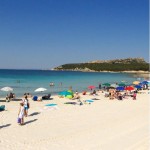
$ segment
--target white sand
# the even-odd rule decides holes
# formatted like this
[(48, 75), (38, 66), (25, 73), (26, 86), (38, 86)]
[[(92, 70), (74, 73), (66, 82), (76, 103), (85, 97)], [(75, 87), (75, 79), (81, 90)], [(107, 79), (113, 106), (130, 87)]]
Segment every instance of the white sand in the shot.
[[(40, 102), (35, 102), (30, 100), (31, 107), (29, 110), (29, 115), (25, 120), (26, 125), (22, 126), (17, 124), (17, 116), (19, 108), (19, 102), (15, 101), (8, 103), (4, 102), (0, 102), (1, 105), (6, 105), (6, 111), (0, 112), (0, 150), (148, 150), (149, 148), (149, 98), (150, 94), (137, 94), (137, 100), (133, 100), (130, 98), (122, 101), (114, 100), (110, 100), (102, 95), (95, 97), (101, 100), (97, 100), (91, 104), (78, 105), (74, 105), (64, 104), (64, 102), (71, 101), (65, 98), (58, 98), (58, 96), (52, 96), (53, 100), (51, 100)], [(48, 103), (54, 103), (58, 104), (58, 108), (54, 109), (44, 110), (44, 105)], [(81, 97), (81, 100), (91, 99), (93, 96), (86, 95)], [(30, 116), (33, 112), (35, 115)]]

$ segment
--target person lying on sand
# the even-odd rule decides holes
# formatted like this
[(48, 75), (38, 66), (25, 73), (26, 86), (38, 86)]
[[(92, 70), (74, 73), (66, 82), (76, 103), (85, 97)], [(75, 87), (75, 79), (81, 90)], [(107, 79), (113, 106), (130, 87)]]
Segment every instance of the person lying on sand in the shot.
[(73, 101), (75, 99), (80, 99), (80, 96), (78, 92), (76, 90), (76, 94), (75, 92), (73, 99), (72, 97)]

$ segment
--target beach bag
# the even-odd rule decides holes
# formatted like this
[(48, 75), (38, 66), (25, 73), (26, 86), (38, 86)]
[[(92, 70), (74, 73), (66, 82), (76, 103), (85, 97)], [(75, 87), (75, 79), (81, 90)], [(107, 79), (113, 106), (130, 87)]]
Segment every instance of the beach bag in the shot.
[(17, 123), (21, 123), (21, 118), (18, 117), (17, 119)]
[(81, 103), (80, 101), (80, 105), (83, 105), (82, 101)]

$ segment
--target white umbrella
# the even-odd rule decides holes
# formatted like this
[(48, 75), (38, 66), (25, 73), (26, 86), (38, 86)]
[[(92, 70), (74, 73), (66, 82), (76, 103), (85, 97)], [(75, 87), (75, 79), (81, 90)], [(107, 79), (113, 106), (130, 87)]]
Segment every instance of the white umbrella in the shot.
[(111, 84), (110, 86), (115, 88), (119, 85), (114, 84)]
[(13, 88), (9, 87), (5, 87), (1, 88), (1, 92), (2, 91), (10, 92), (13, 91)]
[(45, 88), (38, 88), (34, 91), (37, 92), (42, 92), (48, 90)]

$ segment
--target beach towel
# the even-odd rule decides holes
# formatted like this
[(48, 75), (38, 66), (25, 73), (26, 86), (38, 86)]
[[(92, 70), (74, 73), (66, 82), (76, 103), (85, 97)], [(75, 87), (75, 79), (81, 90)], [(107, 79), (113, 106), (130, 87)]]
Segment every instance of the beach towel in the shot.
[(41, 114), (43, 112), (54, 110), (58, 110), (59, 108), (56, 106), (50, 106), (48, 107), (46, 106), (42, 109), (40, 109)]
[(86, 100), (86, 102), (90, 102), (88, 103), (94, 102), (94, 100)]
[(40, 110), (41, 112), (53, 110), (58, 110), (59, 109), (57, 105), (58, 104), (46, 104), (44, 108)]
[(1, 105), (0, 107), (0, 111), (6, 110), (5, 109), (5, 105)]
[(46, 106), (56, 106), (58, 104), (54, 104), (53, 103), (49, 104), (44, 105)]
[(76, 105), (78, 103), (76, 102), (67, 102), (63, 104), (71, 104)]

